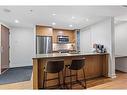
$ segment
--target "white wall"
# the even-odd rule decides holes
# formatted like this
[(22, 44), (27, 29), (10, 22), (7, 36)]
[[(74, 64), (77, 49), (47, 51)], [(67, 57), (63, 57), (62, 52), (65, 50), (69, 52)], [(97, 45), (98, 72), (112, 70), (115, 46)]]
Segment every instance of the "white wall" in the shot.
[(120, 23), (116, 25), (115, 26), (115, 48), (116, 46), (115, 55), (118, 56), (127, 56), (127, 47), (126, 43), (127, 41), (127, 22), (125, 23)]
[(1, 73), (1, 22), (0, 24), (0, 75)]
[(90, 52), (91, 52), (92, 48), (92, 44), (91, 41), (92, 43), (91, 39), (92, 41), (91, 36), (91, 29), (89, 28), (83, 28), (85, 29), (81, 29), (80, 34), (80, 51), (83, 52), (87, 52), (85, 53)]
[(124, 72), (127, 72), (127, 58), (125, 57), (119, 57), (121, 58), (116, 58), (115, 62), (116, 66), (115, 64), (116, 71), (117, 70)]
[(82, 43), (80, 46), (81, 50), (87, 52), (92, 52), (92, 46), (94, 43), (101, 44), (105, 45), (105, 46), (108, 51), (108, 53), (111, 48), (110, 45), (111, 47), (111, 20), (107, 19), (109, 20), (105, 20), (100, 22), (88, 27), (81, 29), (81, 30), (80, 34), (81, 32), (80, 38), (81, 36), (80, 43)]
[(34, 56), (35, 52), (35, 36), (34, 29), (22, 28), (11, 28), (10, 31), (10, 67), (17, 67), (24, 66), (28, 66), (32, 65), (32, 57)]
[[(112, 18), (109, 18), (105, 20), (99, 22), (86, 28), (82, 29), (81, 30), (81, 36), (82, 34), (80, 41), (83, 45), (80, 45), (82, 51), (89, 52), (91, 52), (93, 43), (102, 44), (105, 46), (108, 52), (109, 54), (110, 52), (109, 65), (109, 77), (114, 77), (115, 75), (115, 64), (114, 49), (115, 49), (114, 46), (114, 38), (115, 40), (114, 35), (115, 35), (114, 32), (114, 18), (110, 17)], [(83, 49), (85, 50), (82, 50)]]
[[(123, 22), (125, 23), (120, 23), (116, 25), (115, 26), (115, 45), (116, 49), (115, 50), (115, 54), (116, 56), (120, 56), (121, 57), (117, 57), (116, 60), (116, 70), (121, 70), (119, 71), (127, 72), (127, 45), (126, 46), (127, 38), (127, 22)], [(124, 57), (125, 55), (126, 57)]]
[(111, 23), (110, 19), (108, 20), (106, 20), (102, 22), (98, 23), (97, 24), (92, 26), (91, 31), (92, 45), (95, 43), (99, 44), (103, 44), (106, 48), (108, 52), (110, 52), (111, 44)]

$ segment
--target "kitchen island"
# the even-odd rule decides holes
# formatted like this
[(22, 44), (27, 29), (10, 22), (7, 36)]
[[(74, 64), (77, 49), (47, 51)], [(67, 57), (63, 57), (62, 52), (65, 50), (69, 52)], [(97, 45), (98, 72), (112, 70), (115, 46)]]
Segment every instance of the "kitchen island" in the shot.
[[(72, 59), (77, 58), (85, 57), (85, 63), (86, 63), (84, 68), (85, 68), (86, 77), (87, 79), (94, 78), (102, 76), (108, 77), (108, 61), (109, 57), (108, 55), (110, 54), (106, 53), (77, 53), (73, 54), (65, 53), (54, 53), (50, 54), (37, 54), (33, 59), (33, 89), (40, 89), (42, 88), (43, 80), (43, 72), (45, 63), (49, 60), (54, 59), (62, 59), (60, 58), (64, 59), (64, 64), (67, 65), (65, 64), (70, 64)], [(83, 79), (83, 75), (81, 71), (77, 72), (80, 73), (77, 75), (79, 75), (78, 77), (80, 80)], [(57, 80), (56, 81), (48, 82), (47, 86), (55, 85), (57, 84), (55, 84)], [(48, 74), (48, 78), (50, 79), (54, 77), (55, 76), (56, 78), (56, 75)], [(73, 73), (75, 73), (74, 71)]]

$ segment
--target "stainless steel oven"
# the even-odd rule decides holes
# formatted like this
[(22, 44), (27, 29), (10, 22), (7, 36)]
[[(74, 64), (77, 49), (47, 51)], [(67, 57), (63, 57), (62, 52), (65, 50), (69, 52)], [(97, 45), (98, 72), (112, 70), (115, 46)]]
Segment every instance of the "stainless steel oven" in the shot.
[(65, 44), (69, 43), (69, 36), (57, 36), (57, 42), (60, 44)]

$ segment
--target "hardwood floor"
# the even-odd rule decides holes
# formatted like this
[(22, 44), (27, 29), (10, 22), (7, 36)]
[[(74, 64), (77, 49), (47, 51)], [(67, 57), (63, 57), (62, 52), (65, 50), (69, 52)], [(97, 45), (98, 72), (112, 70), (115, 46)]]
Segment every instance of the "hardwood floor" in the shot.
[[(101, 78), (92, 79), (87, 81), (87, 89), (127, 89), (127, 73), (119, 72), (117, 72), (117, 78), (114, 79), (101, 77)], [(22, 82), (9, 84), (0, 85), (0, 89), (31, 89), (32, 91), (32, 81), (24, 81), (26, 82)], [(83, 89), (83, 87), (77, 84), (75, 84), (74, 86), (73, 84), (73, 89)]]
[(117, 72), (116, 76), (118, 77), (111, 80), (111, 81), (103, 84), (92, 87), (88, 88), (89, 89), (97, 89), (95, 90), (100, 89), (127, 89), (127, 73), (119, 72)]

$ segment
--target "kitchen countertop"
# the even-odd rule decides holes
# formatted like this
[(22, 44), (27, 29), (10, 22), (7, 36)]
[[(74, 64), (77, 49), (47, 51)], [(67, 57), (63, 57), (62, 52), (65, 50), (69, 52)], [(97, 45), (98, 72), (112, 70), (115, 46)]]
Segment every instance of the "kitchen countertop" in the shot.
[(36, 56), (32, 58), (35, 59), (40, 59), (40, 58), (44, 59), (49, 58), (53, 58), (57, 57), (58, 58), (63, 57), (67, 57), (71, 56), (69, 57), (74, 56), (82, 56), (86, 55), (84, 56), (91, 55), (104, 55), (109, 53), (71, 53), (73, 54), (69, 53), (52, 53), (48, 54), (36, 54)]
[(127, 56), (120, 55), (116, 55), (115, 58), (127, 58)]

